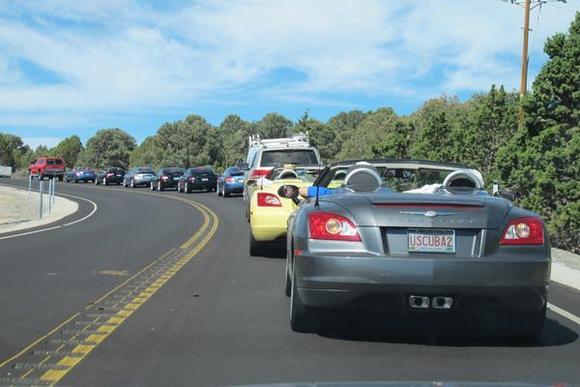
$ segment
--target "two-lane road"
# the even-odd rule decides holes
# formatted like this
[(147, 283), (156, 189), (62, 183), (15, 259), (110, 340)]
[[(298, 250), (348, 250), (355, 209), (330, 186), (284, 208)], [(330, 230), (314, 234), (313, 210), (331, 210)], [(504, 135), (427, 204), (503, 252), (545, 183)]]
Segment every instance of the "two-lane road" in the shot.
[[(81, 357), (82, 347), (70, 350), (61, 367), (67, 371), (57, 381), (69, 385), (219, 385), (314, 381), (423, 380), (580, 382), (580, 325), (550, 311), (544, 331), (536, 342), (528, 345), (465, 338), (443, 339), (429, 335), (409, 335), (408, 329), (395, 321), (368, 321), (368, 316), (349, 316), (338, 325), (356, 328), (331, 330), (323, 334), (299, 334), (291, 331), (288, 322), (288, 300), (283, 293), (284, 263), (283, 250), (273, 250), (270, 257), (249, 257), (248, 252), (248, 226), (244, 218), (241, 198), (218, 198), (214, 193), (186, 194), (164, 192), (151, 196), (147, 189), (132, 190), (115, 187), (61, 185), (61, 189), (95, 201), (100, 207), (94, 218), (81, 223), (73, 230), (54, 231), (25, 240), (0, 241), (2, 282), (0, 346), (11, 342), (9, 350), (0, 349), (1, 357), (13, 354), (111, 288), (126, 278), (99, 273), (125, 271), (128, 277), (163, 253), (181, 244), (198, 230), (213, 231), (203, 223), (209, 215), (170, 198), (179, 198), (200, 203), (219, 218), (219, 226), (210, 240), (188, 261), (158, 279), (155, 293), (141, 291), (139, 308), (117, 325), (109, 319), (127, 312), (136, 303), (133, 298), (118, 312), (103, 315), (106, 320), (98, 329), (104, 332), (115, 327), (110, 333), (94, 336), (95, 343), (89, 354)], [(580, 292), (553, 284), (549, 300), (576, 315), (580, 315)], [(429, 322), (414, 321), (414, 328), (429, 330)], [(38, 257), (38, 251), (50, 242), (53, 246)], [(93, 239), (90, 247), (73, 241)], [(48, 361), (56, 375), (60, 367)], [(5, 246), (10, 246), (10, 257), (4, 254)], [(73, 344), (81, 343), (77, 337), (69, 340)], [(63, 273), (58, 277), (46, 273)], [(9, 317), (19, 312), (18, 319)]]

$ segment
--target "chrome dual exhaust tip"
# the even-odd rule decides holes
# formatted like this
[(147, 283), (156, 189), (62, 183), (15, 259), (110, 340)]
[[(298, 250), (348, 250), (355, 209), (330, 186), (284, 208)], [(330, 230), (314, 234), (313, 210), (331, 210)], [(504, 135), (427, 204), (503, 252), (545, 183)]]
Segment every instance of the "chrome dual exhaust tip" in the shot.
[(411, 295), (409, 298), (409, 304), (411, 308), (418, 309), (425, 309), (429, 308), (430, 304), (430, 301), (428, 297)]
[(432, 305), (432, 308), (437, 309), (451, 309), (451, 308), (453, 304), (453, 298), (449, 297), (441, 296), (439, 297), (433, 297), (431, 305)]
[(411, 295), (409, 298), (409, 306), (414, 309), (427, 309), (431, 306), (433, 309), (450, 310), (453, 304), (453, 298), (445, 296), (439, 296), (431, 298), (424, 296)]

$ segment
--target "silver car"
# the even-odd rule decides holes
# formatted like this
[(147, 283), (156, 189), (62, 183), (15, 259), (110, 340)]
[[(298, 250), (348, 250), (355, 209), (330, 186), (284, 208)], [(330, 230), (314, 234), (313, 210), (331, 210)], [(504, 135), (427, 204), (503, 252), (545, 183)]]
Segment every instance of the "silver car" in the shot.
[[(309, 198), (303, 201), (289, 219), (286, 268), (286, 293), (290, 298), (290, 324), (294, 331), (312, 331), (318, 329), (316, 313), (322, 308), (343, 308), (376, 302), (391, 312), (440, 314), (486, 312), (492, 315), (501, 334), (516, 338), (531, 339), (541, 332), (545, 317), (551, 260), (549, 242), (543, 221), (537, 214), (515, 206), (512, 202), (513, 194), (507, 191), (490, 195), (483, 189), (484, 183), (480, 172), (462, 165), (410, 160), (365, 160), (334, 163), (326, 168), (309, 190)], [(279, 195), (296, 199), (296, 190), (291, 187), (281, 187)]]

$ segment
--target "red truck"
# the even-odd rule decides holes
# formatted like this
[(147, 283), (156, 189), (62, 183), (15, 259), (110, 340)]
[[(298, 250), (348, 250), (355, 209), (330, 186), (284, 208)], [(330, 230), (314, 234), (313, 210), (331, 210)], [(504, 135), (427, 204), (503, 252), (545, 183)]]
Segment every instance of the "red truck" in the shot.
[(37, 177), (43, 181), (44, 177), (53, 178), (58, 178), (59, 181), (62, 181), (65, 173), (65, 162), (61, 158), (51, 157), (40, 157), (35, 160), (29, 165), (28, 169), (30, 176)]

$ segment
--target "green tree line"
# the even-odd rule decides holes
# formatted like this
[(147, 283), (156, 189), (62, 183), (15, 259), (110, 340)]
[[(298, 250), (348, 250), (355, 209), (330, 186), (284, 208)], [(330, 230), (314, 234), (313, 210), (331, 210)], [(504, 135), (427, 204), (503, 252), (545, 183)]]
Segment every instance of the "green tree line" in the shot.
[[(553, 244), (576, 252), (580, 252), (580, 37), (580, 13), (577, 14), (568, 32), (554, 35), (545, 43), (545, 51), (549, 58), (534, 81), (531, 91), (522, 101), (515, 92), (508, 92), (501, 86), (491, 86), (489, 92), (477, 94), (462, 102), (457, 97), (443, 96), (428, 100), (410, 115), (399, 115), (389, 107), (364, 112), (356, 110), (338, 113), (325, 122), (314, 119), (306, 112), (296, 123), (278, 113), (269, 113), (258, 121), (247, 121), (234, 114), (227, 116), (219, 126), (214, 126), (199, 115), (190, 115), (181, 120), (163, 124), (153, 136), (148, 137), (138, 146), (132, 137), (120, 129), (105, 129), (98, 132), (83, 146), (77, 136), (69, 137), (52, 149), (41, 148), (31, 151), (16, 135), (0, 134), (0, 164), (24, 169), (33, 157), (46, 154), (64, 157), (68, 166), (79, 165), (100, 168), (111, 166), (125, 167), (147, 165), (152, 167), (210, 165), (220, 169), (245, 159), (249, 135), (259, 134), (264, 138), (281, 137), (300, 132), (308, 132), (312, 144), (318, 148), (325, 162), (346, 159), (371, 158), (411, 158), (464, 163), (481, 170), (489, 184), (496, 179), (505, 187), (513, 189), (518, 194), (517, 203), (541, 214), (547, 222)], [(518, 124), (518, 110), (523, 107), (525, 122)]]

